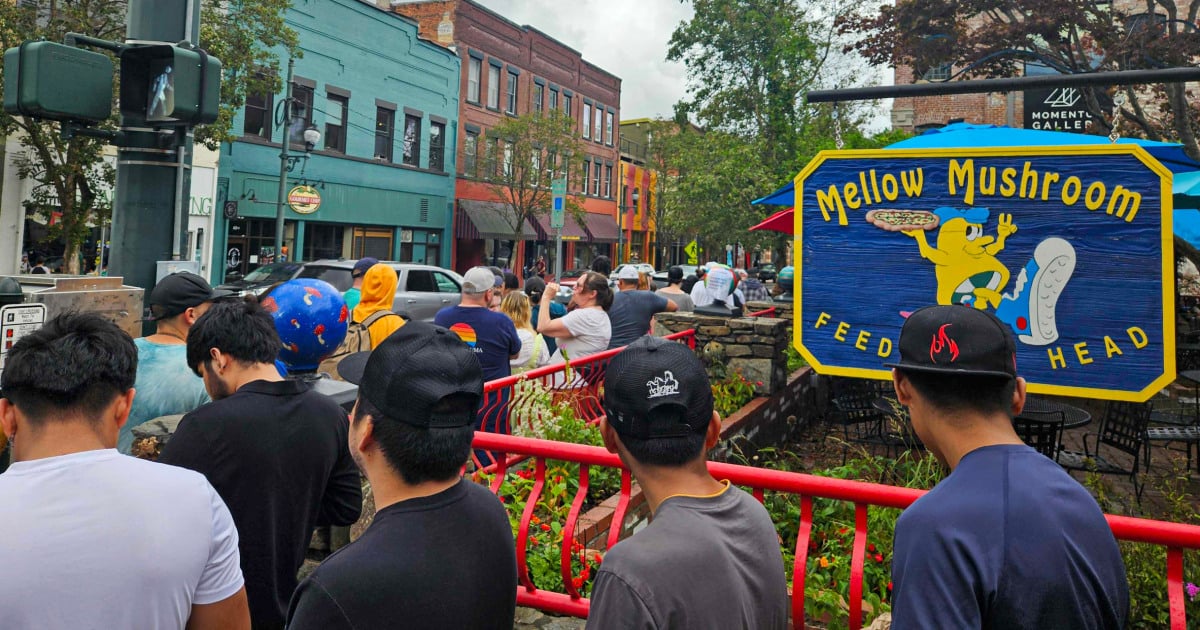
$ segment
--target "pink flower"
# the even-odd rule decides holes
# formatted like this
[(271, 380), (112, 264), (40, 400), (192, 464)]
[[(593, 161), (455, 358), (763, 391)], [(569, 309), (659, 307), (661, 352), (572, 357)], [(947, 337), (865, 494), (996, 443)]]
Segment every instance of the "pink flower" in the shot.
[(1188, 582), (1185, 587), (1185, 591), (1191, 601), (1195, 601), (1195, 600), (1200, 593), (1200, 587), (1193, 583)]

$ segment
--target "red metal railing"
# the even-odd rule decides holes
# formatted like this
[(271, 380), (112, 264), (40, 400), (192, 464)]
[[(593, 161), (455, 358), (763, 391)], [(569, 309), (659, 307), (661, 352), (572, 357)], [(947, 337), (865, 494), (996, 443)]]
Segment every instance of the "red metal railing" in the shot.
[(744, 314), (745, 317), (752, 317), (775, 318), (777, 315), (776, 307), (769, 307), (769, 308)]
[[(595, 422), (603, 415), (601, 403), (601, 390), (610, 360), (624, 348), (616, 348), (559, 364), (550, 365), (523, 373), (486, 382), (484, 389), (484, 399), (479, 412), (481, 420), (479, 430), (487, 432), (539, 437), (542, 423), (567, 408), (580, 420)], [(689, 329), (663, 338), (680, 341), (695, 349), (695, 329)], [(492, 466), (491, 458), (478, 448), (474, 454), (476, 465), (481, 468)]]
[[(517, 604), (559, 614), (587, 617), (590, 602), (581, 595), (573, 582), (572, 563), (578, 521), (588, 489), (589, 469), (594, 466), (622, 469), (620, 498), (612, 517), (605, 549), (617, 543), (631, 499), (630, 475), (617, 457), (602, 448), (479, 432), (475, 434), (474, 447), (522, 458), (534, 458), (533, 487), (522, 513), (516, 542), (519, 582)], [(766, 491), (799, 495), (801, 507), (799, 533), (795, 542), (795, 563), (793, 571), (792, 618), (799, 628), (805, 618), (805, 582), (810, 536), (813, 526), (813, 498), (823, 498), (852, 502), (856, 508), (849, 595), (849, 628), (860, 629), (863, 616), (862, 601), (867, 539), (867, 515), (870, 506), (904, 509), (922, 495), (925, 491), (728, 464), (711, 462), (707, 466), (713, 476), (750, 489), (761, 502)], [(534, 512), (546, 482), (547, 459), (579, 464), (579, 482), (563, 531), (560, 568), (566, 592), (554, 592), (537, 588), (530, 577), (526, 560)], [(1167, 586), (1172, 630), (1183, 630), (1187, 627), (1183, 577), (1183, 550), (1200, 548), (1200, 526), (1119, 516), (1105, 515), (1116, 539), (1165, 546), (1167, 553)], [(511, 465), (509, 458), (501, 456), (489, 487), (498, 493)]]

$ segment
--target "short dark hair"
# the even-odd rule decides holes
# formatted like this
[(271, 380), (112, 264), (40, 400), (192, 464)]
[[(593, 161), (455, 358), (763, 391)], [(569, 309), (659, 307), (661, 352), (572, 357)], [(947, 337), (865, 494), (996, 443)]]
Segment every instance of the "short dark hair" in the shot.
[(503, 287), (507, 289), (514, 290), (520, 288), (520, 281), (518, 277), (511, 272), (504, 272), (503, 276), (504, 278), (504, 282)]
[(948, 412), (968, 410), (986, 414), (1003, 413), (1011, 416), (1012, 398), (1015, 388), (1016, 380), (1011, 378), (990, 376), (939, 374), (902, 369), (898, 371), (910, 382), (919, 394), (935, 407)]
[(187, 336), (187, 360), (189, 368), (198, 375), (201, 363), (207, 366), (211, 360), (210, 349), (216, 348), (244, 365), (274, 362), (281, 348), (281, 342), (271, 315), (254, 300), (232, 300), (216, 302), (192, 325)]
[(583, 274), (577, 281), (583, 284), (584, 288), (597, 293), (596, 299), (597, 303), (604, 311), (608, 311), (613, 302), (614, 296), (612, 289), (609, 285), (607, 277), (599, 272), (595, 271), (590, 271)]
[[(392, 469), (399, 473), (406, 483), (414, 485), (427, 481), (447, 481), (458, 475), (470, 455), (475, 428), (470, 425), (450, 428), (430, 427), (418, 427), (396, 419), (387, 417), (365, 398), (360, 396), (357, 401), (357, 410), (353, 421), (360, 422), (367, 416), (371, 417), (373, 424), (373, 433), (386, 460)], [(435, 413), (474, 412), (475, 397), (464, 394), (454, 394), (441, 399), (433, 409)]]
[(638, 462), (645, 465), (665, 467), (676, 467), (681, 466), (695, 459), (703, 453), (705, 440), (707, 433), (704, 431), (679, 437), (642, 439), (620, 435), (619, 439), (631, 456)]
[(593, 261), (589, 269), (605, 276), (611, 275), (612, 270), (612, 264), (610, 260), (607, 256), (599, 256), (593, 260)]
[(54, 317), (39, 330), (19, 340), (10, 350), (0, 384), (3, 395), (24, 413), (34, 425), (73, 412), (80, 412), (89, 420), (95, 421), (103, 410), (118, 396), (128, 391), (135, 384), (138, 358), (136, 347), (129, 335), (111, 322), (95, 314), (69, 313)]

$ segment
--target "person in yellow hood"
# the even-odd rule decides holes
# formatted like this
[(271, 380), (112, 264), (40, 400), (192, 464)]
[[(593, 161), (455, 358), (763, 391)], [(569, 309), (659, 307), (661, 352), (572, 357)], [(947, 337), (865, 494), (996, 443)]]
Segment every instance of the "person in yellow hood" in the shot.
[(385, 311), (390, 313), (377, 318), (368, 328), (373, 349), (405, 323), (404, 319), (391, 311), (398, 282), (397, 272), (386, 264), (376, 264), (369, 269), (364, 276), (359, 304), (353, 309), (352, 318), (353, 322), (364, 322), (372, 315), (380, 311)]

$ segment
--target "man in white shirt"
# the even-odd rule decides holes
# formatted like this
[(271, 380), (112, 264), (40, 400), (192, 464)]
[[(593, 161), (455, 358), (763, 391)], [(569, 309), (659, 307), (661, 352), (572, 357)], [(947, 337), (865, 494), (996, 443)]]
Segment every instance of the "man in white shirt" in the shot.
[(228, 509), (211, 485), (199, 473), (121, 455), (116, 449), (118, 431), (127, 418), (134, 395), (137, 353), (131, 338), (113, 324), (93, 314), (66, 314), (51, 320), (43, 329), (18, 341), (9, 352), (0, 384), (0, 427), (12, 441), (13, 464), (0, 478), (0, 624), (7, 629), (64, 628), (249, 629), (249, 614), (239, 561), (238, 536)]

